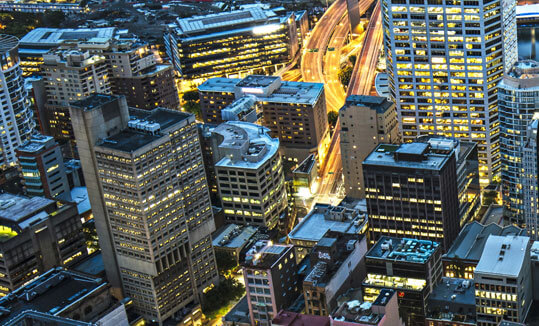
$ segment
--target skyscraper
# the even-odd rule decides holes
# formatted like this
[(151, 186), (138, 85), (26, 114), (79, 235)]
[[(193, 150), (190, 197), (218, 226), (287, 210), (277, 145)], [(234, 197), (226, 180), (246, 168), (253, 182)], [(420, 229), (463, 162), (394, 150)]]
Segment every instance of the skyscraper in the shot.
[(25, 88), (21, 69), (19, 65), (18, 48), (19, 42), (17, 38), (9, 35), (0, 34), (0, 64), (1, 64), (0, 77), (0, 170), (4, 169), (15, 164), (16, 160), (15, 150), (20, 144), (29, 139), (35, 125), (35, 123), (32, 118), (33, 114), (27, 96), (27, 92)]
[(501, 172), (504, 215), (510, 217), (513, 222), (521, 224), (524, 222), (524, 192), (523, 185), (524, 167), (522, 147), (527, 143), (527, 128), (534, 114), (539, 107), (538, 101), (539, 97), (539, 63), (532, 61), (522, 61), (517, 63), (509, 73), (505, 75), (499, 85), (498, 95), (500, 126), (500, 148), (502, 168)]
[(524, 210), (524, 219), (528, 233), (531, 239), (536, 240), (538, 239), (539, 231), (539, 218), (538, 214), (539, 210), (538, 181), (538, 139), (537, 134), (539, 126), (539, 114), (536, 114), (532, 119), (526, 131), (526, 140), (521, 149), (523, 153), (522, 163), (524, 168), (524, 176), (522, 181)]
[(147, 319), (163, 322), (190, 303), (199, 301), (199, 294), (218, 279), (211, 237), (211, 233), (215, 228), (194, 115), (160, 108), (150, 111), (133, 109), (129, 111), (124, 97), (95, 94), (86, 99), (73, 103), (70, 111), (101, 247), (108, 277), (114, 287), (122, 286), (124, 295), (132, 298), (137, 312)]
[(405, 141), (411, 141), (419, 135), (433, 134), (456, 137), (476, 141), (478, 145), (481, 184), (487, 184), (492, 177), (500, 172), (499, 137), (499, 123), (497, 117), (497, 85), (503, 74), (509, 70), (517, 59), (516, 34), (516, 2), (512, 0), (503, 1), (483, 0), (460, 1), (442, 0), (405, 2), (398, 0), (382, 0), (382, 12), (384, 28), (384, 44), (387, 58), (390, 92), (397, 106), (400, 127)]

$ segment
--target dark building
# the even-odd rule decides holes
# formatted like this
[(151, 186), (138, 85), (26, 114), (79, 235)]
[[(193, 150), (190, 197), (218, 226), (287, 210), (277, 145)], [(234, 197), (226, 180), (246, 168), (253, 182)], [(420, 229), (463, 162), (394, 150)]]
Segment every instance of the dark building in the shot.
[(441, 283), (438, 284), (430, 295), (427, 302), (426, 325), (431, 326), (471, 326), (476, 325), (475, 290), (474, 281), (456, 278), (447, 278), (443, 277)]
[(87, 255), (85, 240), (82, 234), (82, 224), (75, 205), (57, 202), (43, 197), (35, 197), (29, 198), (5, 193), (0, 195), (0, 296), (6, 295), (45, 271), (57, 266), (64, 266), (68, 267), (76, 263)]
[(496, 224), (492, 223), (488, 225), (483, 225), (477, 222), (473, 222), (464, 226), (452, 245), (442, 257), (443, 273), (445, 277), (469, 279), (473, 279), (475, 269), (481, 257), (487, 238), (491, 235), (497, 235), (501, 236), (512, 235), (526, 235), (526, 230), (512, 225), (510, 226), (502, 227)]
[(406, 143), (401, 145), (379, 144), (363, 163), (363, 167), (369, 222), (369, 226), (372, 242), (378, 241), (383, 236), (408, 237), (435, 241), (440, 243), (444, 251), (450, 247), (460, 230), (458, 184), (456, 159), (460, 151), (459, 142), (452, 139), (444, 139), (443, 141)]
[(367, 276), (362, 283), (364, 300), (372, 302), (377, 298), (381, 290), (385, 288), (397, 291), (400, 316), (408, 326), (424, 325), (427, 299), (437, 283), (441, 280), (441, 249), (438, 243), (426, 240), (419, 240), (407, 238), (402, 239), (384, 236), (370, 249), (366, 256), (366, 262)]

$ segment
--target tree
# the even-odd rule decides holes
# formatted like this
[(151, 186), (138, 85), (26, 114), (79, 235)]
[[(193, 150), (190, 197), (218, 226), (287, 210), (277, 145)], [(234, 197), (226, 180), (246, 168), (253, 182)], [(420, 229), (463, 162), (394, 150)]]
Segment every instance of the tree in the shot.
[(349, 66), (346, 66), (346, 67), (340, 70), (338, 75), (339, 79), (344, 87), (347, 87), (350, 82), (352, 76), (353, 68)]
[(207, 318), (212, 319), (218, 316), (221, 309), (226, 307), (231, 301), (239, 300), (245, 293), (245, 287), (235, 279), (230, 277), (231, 278), (223, 278), (218, 285), (203, 295), (202, 309)]
[(185, 103), (184, 106), (185, 111), (186, 111), (193, 114), (198, 118), (196, 119), (201, 119), (201, 113), (200, 104), (196, 102), (193, 101), (189, 101)]
[(336, 111), (331, 111), (329, 112), (328, 113), (328, 124), (329, 124), (331, 128), (335, 128), (338, 118), (338, 112)]
[(488, 191), (483, 194), (483, 204), (484, 206), (488, 206), (496, 201), (498, 194), (496, 191)]
[(220, 275), (225, 275), (238, 266), (236, 259), (232, 254), (219, 250), (215, 252), (215, 256), (218, 268)]
[(350, 63), (353, 65), (355, 65), (357, 58), (357, 56), (355, 55), (350, 55), (348, 59), (349, 59)]
[(186, 101), (199, 101), (199, 96), (198, 91), (194, 90), (190, 91), (187, 91), (183, 93), (183, 100)]

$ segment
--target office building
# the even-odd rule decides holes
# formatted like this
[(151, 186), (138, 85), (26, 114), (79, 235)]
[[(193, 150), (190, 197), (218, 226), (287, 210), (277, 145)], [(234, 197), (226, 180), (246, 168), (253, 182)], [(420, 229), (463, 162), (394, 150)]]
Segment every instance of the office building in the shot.
[(59, 267), (49, 270), (27, 284), (17, 289), (9, 296), (0, 299), (0, 308), (2, 312), (0, 319), (1, 325), (29, 325), (86, 326), (109, 325), (128, 326), (129, 322), (126, 311), (129, 305), (129, 301), (118, 301), (110, 294), (110, 286), (101, 278), (67, 270)]
[(363, 282), (363, 300), (373, 302), (378, 296), (382, 289), (392, 289), (398, 292), (399, 313), (405, 324), (410, 326), (419, 325), (424, 325), (427, 299), (432, 292), (436, 284), (440, 282), (442, 274), (441, 261), (441, 247), (438, 243), (426, 240), (419, 240), (406, 238), (402, 239), (384, 236), (370, 249), (366, 256), (366, 262), (367, 276)]
[(246, 289), (251, 325), (258, 325), (267, 326), (271, 325), (271, 320), (277, 315), (280, 310), (285, 309), (296, 299), (300, 292), (300, 286), (297, 274), (298, 267), (295, 260), (293, 246), (291, 245), (273, 244), (267, 241), (260, 241), (247, 252), (246, 258), (242, 266)]
[(352, 95), (347, 98), (345, 104), (339, 111), (339, 120), (341, 131), (340, 135), (341, 153), (345, 186), (347, 196), (358, 198), (365, 198), (365, 190), (363, 186), (363, 177), (362, 162), (379, 143), (399, 143), (400, 140), (395, 105), (385, 98), (381, 97), (358, 95)]
[(110, 93), (110, 81), (107, 69), (107, 63), (104, 56), (96, 54), (92, 54), (88, 51), (81, 52), (76, 50), (61, 50), (43, 55), (43, 63), (40, 68), (46, 85), (47, 98), (46, 109), (49, 122), (49, 133), (64, 146), (64, 151), (67, 157), (77, 157), (75, 147), (75, 139), (70, 117), (69, 112), (69, 103), (75, 101), (80, 100), (94, 93)]
[(401, 145), (381, 144), (364, 160), (363, 165), (369, 223), (369, 230), (372, 242), (378, 241), (382, 236), (410, 237), (440, 242), (443, 251), (447, 251), (460, 231), (459, 205), (456, 162), (460, 152), (459, 142), (451, 139), (433, 139), (425, 143), (421, 142), (407, 143)]
[(0, 4), (0, 11), (5, 12), (14, 12), (37, 13), (44, 13), (48, 11), (60, 11), (66, 14), (79, 14), (83, 13), (87, 10), (86, 6), (81, 6), (80, 3), (62, 3), (40, 2), (36, 1), (25, 3), (13, 1), (2, 1)]
[(426, 325), (433, 326), (444, 326), (448, 325), (461, 326), (476, 326), (475, 297), (475, 288), (473, 280), (454, 278), (449, 278), (443, 277), (441, 283), (437, 284), (433, 291), (428, 298), (427, 304), (426, 319), (425, 318)]
[(168, 26), (168, 32), (163, 36), (167, 54), (179, 76), (195, 87), (211, 77), (243, 76), (254, 73), (271, 74), (291, 61), (298, 51), (298, 40), (294, 13), (290, 13), (280, 16), (271, 9), (266, 10), (255, 5), (244, 9), (186, 18), (180, 18)]
[(42, 197), (26, 197), (4, 193), (0, 197), (0, 262), (2, 269), (0, 276), (0, 297), (4, 296), (41, 274), (56, 266), (64, 266), (68, 267), (83, 259), (87, 254), (85, 239), (82, 233), (82, 224), (75, 205), (66, 203), (60, 204), (53, 200)]
[(240, 261), (240, 254), (246, 247), (257, 232), (258, 228), (251, 226), (245, 226), (233, 224), (227, 224), (217, 230), (213, 236), (213, 245), (216, 255), (220, 252), (228, 255), (234, 259), (239, 266)]
[(323, 159), (329, 141), (325, 94), (323, 84), (319, 83), (293, 82), (283, 81), (277, 76), (251, 75), (243, 79), (221, 78), (211, 78), (198, 87), (202, 114), (204, 122), (217, 124), (222, 122), (222, 110), (239, 98), (252, 95), (256, 97), (262, 113), (262, 123), (270, 129), (271, 137), (279, 138), (281, 148), (286, 160), (301, 163), (311, 152), (319, 155), (319, 161)]
[(97, 232), (108, 279), (117, 292), (121, 286), (124, 295), (133, 299), (135, 311), (147, 319), (162, 322), (179, 314), (184, 307), (199, 300), (199, 294), (218, 280), (210, 232), (215, 230), (194, 115), (165, 109), (148, 110), (128, 109), (124, 97), (101, 94), (95, 94), (85, 99), (72, 103), (70, 111)]
[(537, 240), (539, 235), (539, 212), (538, 171), (538, 154), (537, 150), (538, 146), (538, 137), (537, 137), (539, 121), (539, 114), (533, 117), (526, 131), (526, 139), (524, 144), (521, 149), (523, 154), (522, 161), (524, 168), (522, 182), (524, 206), (524, 219), (529, 236), (534, 240)]
[[(332, 326), (404, 326), (402, 320), (399, 316), (398, 299), (398, 295), (396, 291), (389, 289), (382, 289), (379, 294), (373, 302), (365, 302), (356, 296), (350, 297), (340, 305), (338, 309), (331, 314), (332, 322)], [(341, 296), (338, 300), (345, 299), (345, 296)]]
[(21, 172), (26, 193), (30, 196), (43, 196), (51, 199), (56, 198), (71, 201), (69, 181), (65, 169), (62, 154), (59, 146), (52, 137), (39, 134), (34, 134), (30, 139), (17, 148), (16, 153)]
[(384, 0), (382, 4), (385, 51), (391, 99), (396, 103), (400, 128), (404, 141), (412, 141), (419, 135), (435, 134), (441, 136), (461, 138), (468, 141), (475, 141), (478, 145), (481, 184), (486, 186), (501, 169), (499, 147), (500, 130), (497, 115), (497, 86), (504, 72), (508, 72), (517, 59), (516, 22), (516, 1), (488, 1), (476, 0), (469, 2), (402, 3), (402, 1)]
[(306, 10), (300, 10), (302, 11), (297, 11), (294, 13), (296, 22), (298, 40), (299, 48), (303, 48), (303, 45), (306, 40), (307, 39), (310, 28), (309, 27), (309, 18), (308, 11)]
[(338, 232), (355, 236), (358, 241), (367, 233), (368, 219), (365, 213), (355, 209), (348, 208), (341, 206), (334, 206), (327, 204), (316, 203), (313, 208), (294, 228), (288, 235), (288, 239), (294, 246), (298, 263), (311, 252), (312, 248), (321, 240), (328, 231)]
[(285, 225), (287, 213), (287, 198), (284, 175), (279, 148), (279, 139), (269, 137), (267, 128), (244, 122), (226, 122), (211, 130), (212, 136), (212, 148), (214, 165), (220, 197), (225, 216), (226, 222), (247, 225), (265, 226), (272, 229), (280, 225)]
[(308, 274), (303, 281), (303, 294), (305, 302), (305, 312), (311, 315), (327, 316), (339, 307), (336, 299), (342, 294), (351, 288), (357, 288), (361, 286), (361, 282), (365, 276), (365, 267), (364, 262), (367, 251), (367, 244), (366, 237), (362, 236), (359, 240), (355, 235), (328, 231), (325, 235), (313, 248), (310, 255), (310, 263), (312, 270)]
[(499, 236), (491, 235), (487, 240), (480, 260), (475, 270), (474, 280), (475, 284), (477, 326), (494, 326), (503, 320), (522, 323), (525, 321), (533, 300), (530, 254), (531, 243), (529, 237), (523, 236)]
[(129, 40), (114, 40), (103, 43), (109, 46), (103, 53), (109, 67), (109, 74), (112, 93), (118, 95), (125, 95), (128, 106), (147, 110), (151, 110), (160, 107), (176, 110), (179, 109), (179, 100), (174, 78), (173, 66), (169, 65), (157, 63), (156, 57), (148, 44), (137, 41)]
[(253, 123), (263, 124), (262, 113), (256, 97), (252, 95), (241, 97), (230, 104), (221, 110), (221, 119), (224, 121), (241, 121)]
[(0, 34), (0, 56), (1, 70), (0, 74), (1, 80), (0, 87), (2, 102), (0, 109), (1, 118), (0, 121), (0, 170), (4, 170), (16, 164), (16, 158), (15, 151), (18, 146), (31, 137), (35, 123), (32, 118), (32, 111), (25, 87), (19, 62), (18, 52), (19, 40), (15, 37), (8, 35)]
[(523, 155), (522, 148), (526, 142), (528, 125), (539, 106), (534, 103), (539, 99), (539, 63), (532, 61), (521, 61), (516, 63), (510, 72), (503, 77), (498, 87), (498, 102), (500, 126), (500, 148), (502, 168), (501, 173), (503, 202), (504, 206), (504, 216), (509, 217), (513, 223), (524, 224), (524, 190), (522, 186), (523, 164)]
[(513, 225), (503, 227), (493, 223), (486, 225), (480, 224), (477, 220), (464, 226), (450, 248), (442, 257), (443, 275), (449, 278), (456, 278), (469, 279), (473, 280), (475, 268), (479, 262), (487, 240), (491, 235), (502, 236), (507, 236), (511, 235), (526, 236), (526, 230)]

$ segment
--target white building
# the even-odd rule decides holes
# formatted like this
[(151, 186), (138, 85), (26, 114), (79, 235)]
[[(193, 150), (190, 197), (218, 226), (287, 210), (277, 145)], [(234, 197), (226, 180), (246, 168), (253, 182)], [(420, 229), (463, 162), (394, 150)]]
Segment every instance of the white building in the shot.
[(480, 260), (475, 270), (474, 275), (476, 290), (476, 320), (478, 326), (497, 326), (502, 319), (513, 322), (524, 322), (533, 301), (530, 253), (531, 244), (529, 237), (519, 236), (498, 236), (490, 235), (486, 243)]
[(15, 164), (17, 160), (15, 153), (15, 149), (25, 141), (29, 139), (36, 123), (32, 119), (33, 115), (27, 95), (27, 91), (25, 87), (21, 69), (19, 65), (18, 49), (19, 41), (16, 37), (8, 35), (0, 34), (0, 125), (0, 170)]
[(481, 179), (482, 184), (488, 183), (490, 179), (500, 171), (499, 136), (496, 87), (504, 72), (508, 71), (517, 58), (516, 35), (515, 0), (499, 1), (478, 0), (450, 2), (446, 1), (435, 2), (431, 1), (419, 4), (405, 2), (397, 0), (383, 0), (384, 41), (391, 98), (396, 102), (400, 127), (405, 141), (411, 141), (419, 135), (434, 134), (477, 141), (478, 145)]
[(514, 222), (520, 223), (524, 222), (524, 214), (525, 210), (523, 180), (523, 154), (522, 147), (526, 145), (527, 139), (527, 128), (535, 112), (539, 107), (539, 63), (532, 61), (522, 61), (515, 64), (512, 70), (504, 76), (498, 87), (498, 102), (500, 126), (500, 148), (502, 168), (501, 174), (503, 189), (504, 215), (512, 218)]

